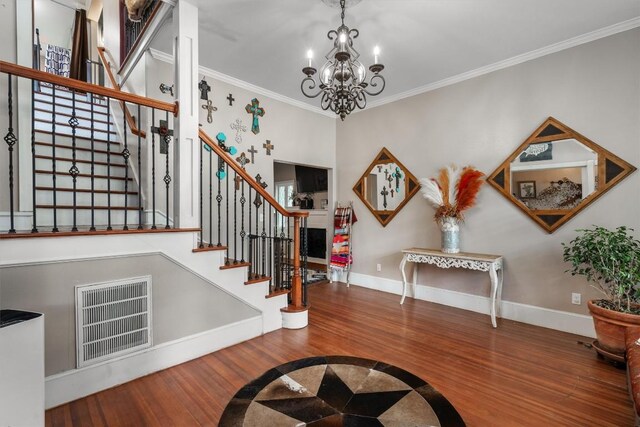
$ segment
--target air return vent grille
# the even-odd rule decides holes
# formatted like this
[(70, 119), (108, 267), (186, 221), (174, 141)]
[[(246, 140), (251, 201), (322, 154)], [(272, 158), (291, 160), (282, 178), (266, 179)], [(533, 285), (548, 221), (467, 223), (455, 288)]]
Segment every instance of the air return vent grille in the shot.
[(94, 364), (151, 346), (151, 276), (146, 276), (99, 284), (76, 286), (77, 361), (77, 366), (82, 367)]

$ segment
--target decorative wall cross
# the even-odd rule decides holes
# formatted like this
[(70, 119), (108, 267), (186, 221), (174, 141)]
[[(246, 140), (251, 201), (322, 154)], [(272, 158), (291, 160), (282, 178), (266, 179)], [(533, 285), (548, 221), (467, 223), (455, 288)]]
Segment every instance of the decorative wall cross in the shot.
[(270, 156), (271, 154), (271, 150), (275, 149), (274, 148), (274, 146), (272, 145), (270, 140), (266, 140), (266, 142), (267, 143), (263, 144), (263, 148), (265, 148), (266, 152), (266, 154)]
[(385, 169), (384, 172), (385, 176), (385, 180), (388, 180), (389, 176), (389, 173), (387, 169)]
[(386, 188), (386, 186), (383, 186), (383, 190), (379, 193), (383, 196), (383, 206), (386, 210), (387, 206), (387, 195), (389, 195), (389, 193)]
[(235, 122), (230, 125), (231, 128), (236, 131), (236, 134), (235, 139), (236, 143), (241, 143), (242, 141), (242, 136), (241, 132), (246, 132), (246, 126), (243, 125), (241, 119), (236, 119)]
[(396, 171), (392, 174), (396, 181), (396, 192), (399, 192), (400, 190), (400, 179), (404, 177), (403, 176), (398, 166), (397, 168), (396, 166), (395, 170)]
[(268, 185), (267, 183), (262, 181), (262, 178), (260, 174), (257, 174), (255, 178), (257, 183), (264, 189), (265, 189), (269, 186)]
[(393, 174), (388, 174), (387, 179), (386, 179), (389, 183), (390, 188), (391, 188), (393, 180), (394, 180)]
[(202, 105), (202, 109), (207, 110), (207, 121), (208, 123), (212, 123), (212, 112), (217, 111), (217, 107), (213, 106), (211, 100), (207, 100), (207, 101), (206, 105)]
[(160, 91), (164, 94), (168, 92), (169, 92), (171, 96), (174, 96), (174, 91), (173, 93), (174, 85), (172, 85), (170, 86), (164, 83), (161, 83), (159, 87)]
[(258, 134), (260, 132), (259, 123), (259, 117), (263, 117), (265, 113), (264, 108), (260, 107), (259, 102), (257, 98), (252, 98), (251, 104), (247, 104), (245, 108), (246, 112), (252, 115), (252, 127), (251, 129), (254, 134)]
[(235, 189), (236, 191), (240, 190), (240, 186), (243, 180), (241, 176), (240, 175), (236, 175), (234, 179), (235, 187)]
[[(258, 209), (262, 204), (262, 198), (260, 194), (261, 193), (256, 192), (256, 196), (253, 203)], [(265, 190), (268, 185), (267, 183), (262, 181), (262, 177), (259, 173), (255, 178), (256, 182)]]
[(246, 165), (247, 164), (252, 162), (246, 157), (245, 152), (242, 152), (240, 156), (236, 158), (236, 161), (241, 165), (244, 170)]
[(234, 101), (235, 101), (235, 99), (230, 92), (228, 96), (226, 99), (228, 100), (229, 104), (229, 106), (232, 106)]
[(382, 167), (383, 167), (382, 165), (378, 165), (377, 167), (378, 169), (378, 173), (381, 173), (382, 171)]
[(208, 92), (212, 91), (211, 90), (211, 85), (210, 87), (204, 78), (199, 82), (198, 89), (199, 89), (201, 93), (200, 98), (202, 100), (209, 101), (208, 96)]
[(151, 126), (151, 132), (160, 135), (160, 154), (168, 154), (168, 145), (173, 135), (173, 130), (168, 128), (168, 124), (166, 120), (159, 120), (159, 126), (157, 127)]
[(248, 151), (251, 155), (251, 163), (254, 164), (255, 164), (255, 160), (254, 155), (258, 152), (254, 147), (252, 144), (251, 149), (248, 150)]
[(394, 196), (394, 190), (392, 189), (390, 191), (392, 199)]

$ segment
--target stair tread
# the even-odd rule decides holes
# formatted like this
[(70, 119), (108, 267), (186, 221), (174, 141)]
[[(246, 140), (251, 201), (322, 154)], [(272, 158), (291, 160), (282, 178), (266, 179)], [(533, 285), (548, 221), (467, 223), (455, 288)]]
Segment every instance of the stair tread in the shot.
[[(102, 175), (94, 174), (93, 177), (96, 178), (101, 179), (124, 180), (133, 181), (133, 178), (130, 177), (128, 178), (113, 176)], [(45, 174), (54, 174), (53, 171), (42, 170), (36, 169), (35, 172)], [(70, 172), (56, 171), (55, 174), (58, 175), (64, 175), (71, 176)], [(90, 178), (93, 175), (81, 173), (76, 176), (82, 177), (86, 177)]]
[(266, 299), (271, 298), (277, 297), (277, 296), (289, 294), (291, 291), (288, 289), (280, 289), (282, 290), (277, 290), (269, 293), (269, 294), (265, 296)]
[[(122, 164), (116, 164), (98, 161), (94, 161), (93, 163), (96, 165), (108, 166), (113, 167), (123, 168), (126, 166)], [(55, 161), (64, 161), (73, 162), (72, 158), (56, 156)], [(53, 160), (54, 158), (53, 156), (35, 155), (35, 158), (37, 158), (49, 160)], [(76, 163), (80, 163), (91, 164), (93, 161), (89, 160), (75, 159)]]
[[(107, 209), (116, 210), (133, 210), (137, 211), (139, 207), (135, 206), (126, 206), (128, 207), (120, 206), (113, 206), (109, 207), (100, 205), (101, 206), (80, 205), (76, 205), (75, 208), (77, 209), (88, 210), (92, 209), (99, 210), (109, 210)], [(36, 207), (40, 209), (53, 209), (54, 205), (46, 204), (37, 204)], [(55, 208), (58, 209), (72, 209), (75, 207), (72, 205), (55, 205)]]
[[(108, 155), (109, 154), (119, 157), (121, 153), (117, 151), (111, 151), (109, 152), (105, 150), (93, 149), (95, 153)], [(37, 141), (39, 142), (35, 142), (35, 145), (53, 147), (53, 144), (45, 142), (41, 142)], [(60, 144), (56, 144), (56, 148), (67, 149), (73, 150), (71, 146)], [(76, 147), (76, 151), (82, 151), (91, 152), (91, 149), (87, 148), (80, 147)]]
[[(94, 193), (105, 194), (111, 193), (112, 194), (124, 195), (125, 193), (124, 191), (114, 190), (109, 191), (107, 190), (100, 190), (94, 189), (93, 191)], [(54, 191), (53, 187), (43, 186), (35, 186), (36, 190), (45, 191)], [(67, 192), (73, 192), (74, 190), (72, 188), (60, 187), (56, 187), (56, 191)], [(78, 188), (75, 191), (82, 193), (91, 193), (92, 189)], [(129, 191), (125, 194), (130, 195), (138, 195), (137, 191)]]
[[(55, 104), (52, 102), (47, 100), (35, 98), (34, 101), (37, 103), (42, 103), (64, 108), (74, 108), (70, 105), (68, 105), (59, 103)], [(106, 105), (98, 104), (94, 104), (94, 113), (106, 115), (108, 110)], [(81, 106), (76, 105), (76, 110), (79, 110), (89, 112), (91, 111), (90, 108), (84, 108)], [(76, 103), (81, 102), (87, 105), (91, 104), (85, 101), (80, 101), (76, 100)], [(106, 111), (96, 111), (95, 108), (101, 108)], [(46, 96), (52, 96), (49, 94), (42, 94)], [(64, 98), (67, 99), (69, 98)]]
[[(193, 228), (186, 228), (182, 229), (178, 228), (171, 228), (167, 229), (163, 227), (158, 227), (157, 229), (153, 229), (146, 227), (141, 230), (137, 229), (122, 230), (122, 224), (113, 225), (114, 230), (103, 230), (91, 231), (87, 229), (83, 229), (74, 232), (70, 231), (48, 232), (44, 232), (32, 233), (28, 232), (24, 233), (8, 234), (0, 234), (0, 239), (20, 238), (57, 237), (97, 235), (125, 234), (142, 233), (153, 233), (176, 232), (197, 232), (201, 229)], [(115, 229), (115, 227), (119, 227), (119, 229)]]
[(258, 277), (251, 279), (249, 279), (243, 283), (246, 285), (249, 285), (268, 281), (272, 280), (270, 276), (260, 276), (262, 277)]
[(235, 259), (236, 263), (234, 265), (234, 260), (228, 259), (225, 260), (225, 265), (220, 266), (220, 270), (237, 268), (248, 267), (251, 265), (249, 262), (241, 262)]
[[(108, 140), (94, 137), (93, 140), (94, 142), (107, 143), (113, 144), (120, 145), (119, 139), (112, 140)], [(35, 133), (42, 133), (52, 135), (55, 133), (49, 130), (35, 129), (34, 130)], [(82, 136), (80, 135), (76, 135), (75, 138), (90, 141), (92, 140), (91, 137)], [(55, 135), (70, 138), (74, 135), (64, 133), (60, 133), (56, 132)], [(105, 131), (97, 131), (99, 132), (108, 133)], [(115, 132), (110, 132), (113, 133)]]
[[(97, 119), (94, 117), (93, 120), (95, 122), (106, 124), (108, 124), (112, 126), (114, 126), (114, 125), (112, 121), (108, 121)], [(37, 111), (42, 112), (48, 114), (54, 114), (54, 111), (40, 108), (34, 108), (34, 111)], [(59, 116), (72, 117), (72, 115), (67, 113), (61, 112), (55, 112), (55, 117)], [(91, 117), (80, 116), (76, 116), (80, 119), (92, 121), (92, 120)], [(98, 112), (98, 114), (104, 114), (99, 112)], [(94, 110), (94, 115), (95, 115), (96, 112)], [(68, 107), (72, 109), (74, 108), (72, 107)], [(91, 110), (88, 111), (91, 112)]]
[(197, 253), (201, 252), (220, 251), (226, 250), (228, 248), (225, 246), (215, 246), (216, 245), (209, 247), (210, 246), (205, 246), (202, 248), (196, 248), (192, 249), (192, 252)]

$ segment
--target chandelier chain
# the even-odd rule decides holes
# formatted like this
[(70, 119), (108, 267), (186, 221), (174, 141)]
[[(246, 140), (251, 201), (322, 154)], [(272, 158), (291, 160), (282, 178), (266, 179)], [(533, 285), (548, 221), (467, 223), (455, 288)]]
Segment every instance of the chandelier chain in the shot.
[(340, 0), (341, 12), (341, 17), (342, 25), (344, 25), (345, 11), (345, 0)]

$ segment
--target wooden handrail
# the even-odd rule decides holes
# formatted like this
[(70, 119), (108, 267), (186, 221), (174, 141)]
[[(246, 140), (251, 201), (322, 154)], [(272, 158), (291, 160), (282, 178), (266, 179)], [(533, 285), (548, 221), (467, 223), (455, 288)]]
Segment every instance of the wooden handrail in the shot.
[[(97, 47), (98, 54), (109, 79), (111, 83), (113, 89), (121, 91), (121, 87), (117, 82), (111, 70), (111, 63), (106, 59), (105, 54), (105, 47)], [(134, 135), (146, 138), (146, 132), (141, 130), (137, 126), (136, 121), (131, 114), (128, 108), (124, 102), (120, 101), (120, 105), (123, 112), (128, 125)]]
[(287, 211), (263, 188), (240, 166), (205, 132), (200, 128), (199, 133), (200, 139), (206, 143), (218, 156), (224, 159), (227, 159), (226, 163), (239, 175), (259, 194), (281, 214), (286, 217), (296, 217), (300, 218), (309, 216), (309, 212), (299, 211)]
[(4, 61), (0, 61), (0, 72), (48, 83), (111, 98), (144, 106), (170, 112), (177, 116), (178, 108), (177, 103), (173, 104), (112, 89), (106, 88), (102, 86), (88, 83), (73, 79), (59, 76)]

